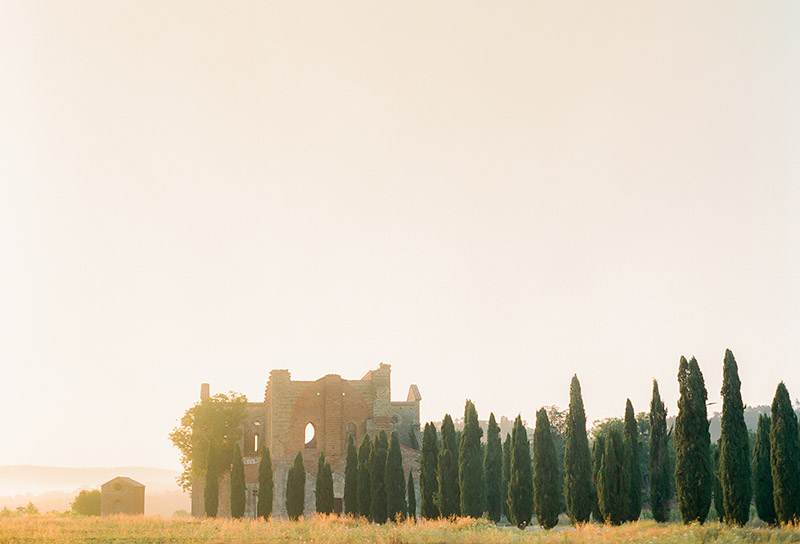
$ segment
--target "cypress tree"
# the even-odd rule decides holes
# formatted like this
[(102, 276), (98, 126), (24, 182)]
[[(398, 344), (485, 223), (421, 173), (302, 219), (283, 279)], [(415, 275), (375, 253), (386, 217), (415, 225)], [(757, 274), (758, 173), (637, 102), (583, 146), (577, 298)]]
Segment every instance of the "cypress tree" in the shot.
[(666, 426), (667, 410), (661, 399), (657, 381), (653, 379), (653, 389), (650, 407), (649, 465), (650, 485), (650, 502), (652, 514), (655, 521), (663, 523), (669, 521), (670, 513), (669, 501), (670, 497), (670, 469), (667, 430)]
[(765, 414), (760, 414), (758, 422), (752, 465), (754, 480), (754, 494), (756, 510), (760, 519), (771, 525), (775, 524), (776, 520), (773, 491), (773, 483), (770, 462), (770, 417)]
[(532, 467), (529, 444), (526, 431), (519, 414), (514, 422), (512, 430), (510, 464), (508, 495), (508, 505), (511, 523), (520, 529), (524, 529), (530, 523), (533, 511), (533, 490)]
[(359, 447), (358, 466), (358, 488), (357, 497), (358, 511), (359, 515), (368, 518), (371, 516), (371, 485), (370, 478), (369, 461), (372, 451), (372, 443), (369, 436), (365, 434)]
[(592, 469), (591, 456), (586, 429), (586, 420), (579, 379), (574, 374), (570, 386), (570, 399), (566, 425), (566, 439), (564, 455), (565, 476), (564, 481), (564, 492), (567, 513), (573, 524), (589, 522), (592, 509)]
[(289, 519), (293, 520), (297, 520), (304, 514), (305, 492), (305, 485), (306, 475), (303, 462), (302, 452), (299, 451), (294, 459), (293, 465), (289, 470), (286, 483), (285, 504)]
[(318, 458), (317, 475), (315, 490), (315, 498), (316, 512), (322, 514), (331, 514), (333, 511), (333, 489), (332, 472), (330, 464), (327, 462), (323, 451), (321, 451)]
[(370, 514), (372, 521), (381, 524), (385, 523), (387, 519), (387, 500), (385, 480), (386, 470), (386, 461), (388, 446), (388, 439), (385, 431), (381, 430), (376, 438), (369, 461), (370, 467), (370, 485), (371, 489)]
[(345, 478), (343, 502), (344, 515), (357, 515), (358, 511), (358, 506), (357, 502), (358, 496), (358, 457), (354, 441), (354, 434), (349, 434), (347, 439), (346, 456)]
[(800, 441), (797, 418), (792, 407), (788, 391), (782, 381), (777, 388), (771, 409), (770, 442), (770, 457), (775, 511), (778, 522), (782, 524), (796, 522), (800, 516)]
[(449, 414), (446, 414), (441, 427), (442, 439), (442, 447), (438, 456), (438, 503), (440, 516), (446, 519), (459, 515), (460, 503), (458, 477), (458, 465), (456, 435), (452, 419)]
[(217, 472), (217, 461), (213, 442), (209, 444), (206, 468), (204, 494), (204, 509), (206, 517), (217, 518), (219, 499), (219, 482)]
[(507, 432), (503, 445), (502, 476), (501, 493), (500, 493), (502, 509), (503, 514), (510, 523), (510, 516), (508, 508), (508, 493), (510, 474), (511, 439), (511, 434)]
[(639, 434), (638, 427), (631, 401), (627, 398), (625, 411), (623, 445), (625, 469), (628, 475), (626, 481), (628, 486), (625, 492), (627, 500), (626, 521), (635, 521), (639, 519), (641, 512), (642, 480), (641, 469), (639, 459), (640, 455), (639, 446)]
[(258, 479), (259, 483), (257, 503), (257, 516), (267, 520), (271, 516), (273, 505), (273, 470), (270, 452), (266, 445), (262, 444)]
[(499, 522), (502, 514), (502, 507), (503, 493), (501, 493), (503, 477), (502, 471), (503, 457), (503, 449), (500, 438), (500, 429), (496, 422), (494, 414), (490, 412), (490, 416), (487, 429), (487, 439), (483, 467), (485, 478), (487, 511), (489, 519), (495, 523)]
[(750, 506), (752, 496), (750, 447), (747, 427), (744, 418), (744, 407), (741, 396), (741, 384), (738, 373), (738, 367), (732, 352), (727, 348), (725, 355), (723, 369), (723, 383), (721, 391), (723, 402), (720, 444), (720, 464), (719, 468), (724, 502), (725, 519), (727, 523), (742, 526), (749, 520)]
[(417, 505), (416, 500), (416, 493), (413, 478), (413, 474), (410, 469), (406, 488), (407, 490), (407, 512), (408, 518), (416, 522), (417, 520), (416, 509)]
[(420, 461), (420, 491), (421, 497), (420, 514), (423, 519), (434, 519), (439, 517), (439, 512), (438, 503), (436, 499), (438, 491), (438, 441), (436, 429), (433, 423), (426, 423), (424, 428), (422, 449)]
[(612, 428), (605, 439), (605, 448), (603, 453), (597, 486), (599, 508), (605, 522), (614, 525), (618, 525), (625, 521), (627, 508), (627, 501), (625, 495), (625, 491), (628, 478), (624, 469), (624, 448), (622, 436), (617, 428)]
[(406, 511), (407, 507), (406, 500), (405, 478), (402, 463), (402, 455), (398, 436), (396, 432), (392, 432), (391, 439), (387, 453), (385, 476), (387, 516), (390, 521), (401, 521), (405, 519)]
[(238, 441), (234, 447), (230, 483), (230, 501), (231, 517), (234, 519), (241, 519), (244, 515), (246, 503), (246, 490), (243, 459), (241, 450)]
[(719, 469), (720, 467), (720, 444), (719, 440), (716, 444), (712, 444), (712, 461), (714, 473), (713, 499), (713, 503), (717, 516), (718, 522), (725, 522), (725, 512), (722, 487), (721, 477)]
[(480, 518), (484, 512), (485, 494), (483, 466), (483, 456), (481, 446), (481, 439), (483, 432), (479, 425), (477, 413), (472, 401), (467, 400), (465, 405), (464, 426), (459, 445), (459, 472), (460, 506), (461, 515), (465, 517)]
[(596, 436), (592, 445), (592, 516), (595, 522), (604, 523), (604, 518), (600, 510), (599, 505), (598, 484), (600, 471), (602, 467), (603, 457), (605, 449), (605, 437), (601, 435)]
[(675, 480), (679, 506), (683, 522), (687, 524), (694, 521), (703, 523), (706, 519), (711, 503), (713, 487), (713, 473), (711, 464), (709, 427), (706, 408), (707, 393), (701, 371), (694, 356), (688, 363), (685, 358), (681, 357), (678, 376), (680, 395), (678, 406), (679, 410), (674, 429), (674, 445), (676, 457), (675, 472)]
[(550, 529), (558, 524), (558, 517), (561, 504), (560, 498), (558, 461), (555, 448), (551, 434), (549, 422), (546, 411), (543, 407), (537, 413), (536, 423), (533, 440), (533, 499), (534, 509), (539, 525), (545, 529)]

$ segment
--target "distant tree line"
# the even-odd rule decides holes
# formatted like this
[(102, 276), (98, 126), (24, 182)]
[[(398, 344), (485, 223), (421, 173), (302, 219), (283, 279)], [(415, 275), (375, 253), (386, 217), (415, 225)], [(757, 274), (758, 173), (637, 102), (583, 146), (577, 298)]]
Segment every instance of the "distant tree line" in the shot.
[[(711, 444), (705, 382), (697, 360), (681, 357), (678, 367), (679, 402), (673, 429), (667, 426), (667, 412), (654, 379), (649, 412), (636, 415), (630, 399), (626, 400), (624, 418), (599, 421), (589, 439), (580, 383), (576, 375), (571, 379), (569, 409), (564, 413), (551, 406), (537, 411), (532, 441), (519, 414), (504, 441), (493, 413), (489, 416), (485, 442), (474, 403), (466, 401), (462, 430), (456, 431), (451, 415), (445, 414), (439, 430), (432, 422), (424, 424), (419, 469), (419, 507), (421, 518), (486, 517), (496, 523), (504, 519), (522, 529), (534, 520), (546, 530), (555, 526), (563, 512), (574, 525), (594, 521), (615, 525), (640, 519), (644, 503), (655, 521), (668, 522), (675, 501), (683, 523), (706, 522), (713, 502), (718, 520), (739, 526), (748, 522), (753, 501), (759, 518), (770, 524), (796, 523), (800, 518), (800, 430), (785, 384), (778, 385), (769, 415), (761, 414), (753, 437), (746, 427), (737, 362), (729, 349), (723, 359), (722, 409), (720, 439)], [(404, 472), (398, 434), (381, 431), (374, 438), (366, 434), (357, 450), (352, 434), (347, 439), (343, 513), (379, 523), (416, 519), (417, 498), (412, 474)], [(234, 519), (244, 515), (245, 491), (242, 453), (230, 432), (218, 447), (231, 449), (231, 512)], [(187, 474), (203, 473), (206, 480), (205, 513), (216, 516), (221, 463), (217, 456), (218, 446), (210, 439), (203, 449), (207, 457), (201, 470), (190, 468)], [(303, 516), (306, 478), (302, 452), (298, 452), (286, 483), (286, 509), (291, 519)], [(268, 449), (262, 445), (259, 470), (258, 517), (267, 518), (271, 515), (273, 488), (272, 465)], [(320, 451), (315, 492), (317, 513), (333, 513), (333, 485), (330, 465)], [(204, 412), (195, 408), (190, 420), (198, 421)], [(192, 441), (177, 430), (173, 432), (184, 444)], [(216, 413), (232, 413), (232, 409), (217, 407)], [(241, 401), (235, 396), (229, 402), (234, 404)]]

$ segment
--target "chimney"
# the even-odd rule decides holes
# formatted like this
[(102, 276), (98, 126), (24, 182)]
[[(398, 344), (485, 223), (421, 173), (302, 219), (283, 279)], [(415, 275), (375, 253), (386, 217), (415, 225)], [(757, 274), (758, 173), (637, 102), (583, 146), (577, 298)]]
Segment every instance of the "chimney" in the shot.
[(201, 401), (210, 397), (210, 384), (206, 383), (202, 383), (201, 386), (201, 391), (200, 395)]

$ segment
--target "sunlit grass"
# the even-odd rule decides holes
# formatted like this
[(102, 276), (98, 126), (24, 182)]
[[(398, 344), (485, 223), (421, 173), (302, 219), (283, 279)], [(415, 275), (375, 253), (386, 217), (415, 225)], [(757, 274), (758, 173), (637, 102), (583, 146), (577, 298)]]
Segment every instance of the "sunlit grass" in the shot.
[(544, 544), (637, 543), (769, 543), (800, 542), (800, 528), (774, 529), (755, 527), (733, 528), (710, 522), (704, 526), (660, 525), (652, 521), (643, 521), (616, 527), (589, 525), (558, 531), (521, 531), (511, 528), (498, 528), (485, 520), (427, 521), (415, 524), (411, 522), (378, 526), (363, 521), (337, 517), (319, 518), (299, 522), (277, 521), (169, 519), (154, 517), (61, 517), (53, 515), (0, 518), (0, 543), (28, 542), (69, 544), (81, 542), (206, 543), (316, 542), (323, 543), (350, 543), (365, 542), (388, 543), (503, 543), (532, 542)]

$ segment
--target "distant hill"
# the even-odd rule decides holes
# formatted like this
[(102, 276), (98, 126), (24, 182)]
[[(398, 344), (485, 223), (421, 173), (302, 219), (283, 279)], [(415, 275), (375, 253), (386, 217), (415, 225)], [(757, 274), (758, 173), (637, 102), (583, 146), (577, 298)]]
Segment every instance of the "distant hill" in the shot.
[(82, 468), (46, 467), (36, 466), (0, 466), (0, 509), (5, 506), (12, 508), (32, 502), (43, 512), (53, 510), (65, 511), (81, 489), (99, 489), (101, 484), (117, 476), (128, 476), (146, 485), (145, 508), (146, 514), (170, 516), (178, 509), (190, 510), (190, 495), (182, 491), (176, 483), (177, 471), (156, 468), (138, 467)]

